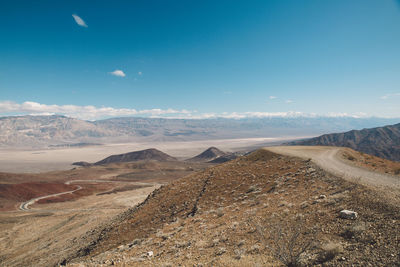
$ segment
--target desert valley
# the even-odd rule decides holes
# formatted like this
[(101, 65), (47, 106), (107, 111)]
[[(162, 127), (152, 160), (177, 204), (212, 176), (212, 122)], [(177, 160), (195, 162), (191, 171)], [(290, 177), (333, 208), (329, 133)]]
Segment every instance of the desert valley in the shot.
[(318, 267), (400, 267), (400, 0), (254, 0), (250, 1), (210, 0), (82, 1), (76, 0), (0, 1), (0, 267), (262, 267), (267, 266)]
[[(19, 164), (12, 166), (11, 161), (6, 164), (13, 172), (0, 172), (0, 230), (1, 246), (0, 261), (3, 266), (187, 266), (321, 265), (325, 266), (370, 265), (396, 266), (399, 261), (400, 199), (400, 163), (353, 150), (335, 146), (314, 146), (308, 141), (307, 146), (297, 146), (300, 141), (290, 142), (269, 138), (240, 139), (154, 143), (159, 149), (153, 148), (131, 151), (131, 147), (144, 148), (150, 143), (106, 146), (104, 153), (111, 151), (128, 152), (99, 158), (101, 145), (78, 148), (60, 148), (41, 151), (48, 154), (47, 161), (39, 160), (30, 165), (30, 172), (18, 173)], [(346, 146), (350, 143), (358, 150), (358, 142), (350, 142), (354, 136), (363, 141), (376, 131), (391, 131), (396, 138), (381, 141), (379, 146), (371, 146), (372, 150), (380, 148), (384, 150), (383, 143), (388, 143), (393, 152), (387, 158), (393, 158), (399, 150), (398, 141), (399, 125), (363, 130), (364, 136), (344, 134), (341, 145)], [(63, 156), (69, 154), (69, 167), (53, 164)], [(14, 157), (26, 153), (42, 156), (34, 150), (14, 151)], [(40, 170), (57, 165), (58, 170)], [(94, 157), (84, 152), (92, 148)], [(208, 148), (203, 146), (218, 144), (222, 150), (214, 146)], [(278, 145), (285, 142), (291, 146)]]

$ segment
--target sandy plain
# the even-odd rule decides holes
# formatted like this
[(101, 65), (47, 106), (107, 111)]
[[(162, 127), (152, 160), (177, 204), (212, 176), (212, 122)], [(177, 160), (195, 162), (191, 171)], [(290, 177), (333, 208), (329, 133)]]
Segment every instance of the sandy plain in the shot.
[(274, 138), (271, 137), (267, 138), (254, 138), (232, 139), (189, 141), (159, 142), (153, 142), (108, 144), (75, 148), (56, 148), (36, 150), (0, 150), (0, 172), (25, 173), (37, 173), (50, 171), (65, 170), (73, 168), (72, 163), (78, 161), (96, 162), (110, 155), (130, 152), (150, 148), (155, 148), (180, 159), (188, 158), (200, 153), (204, 150), (211, 146), (215, 146), (224, 151), (230, 152), (276, 144), (296, 139), (302, 139), (308, 137), (284, 137)]

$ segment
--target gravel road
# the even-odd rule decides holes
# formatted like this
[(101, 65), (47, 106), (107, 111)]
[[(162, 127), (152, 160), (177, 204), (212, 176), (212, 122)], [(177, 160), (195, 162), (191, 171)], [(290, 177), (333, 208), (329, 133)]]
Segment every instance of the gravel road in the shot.
[(371, 185), (377, 187), (389, 187), (392, 189), (400, 189), (400, 177), (376, 172), (372, 171), (352, 165), (350, 161), (346, 161), (339, 156), (343, 149), (343, 148), (338, 147), (316, 146), (277, 146), (275, 147), (266, 147), (265, 149), (279, 154), (298, 157), (305, 159), (309, 159), (323, 169), (330, 173), (344, 178), (348, 180), (355, 181), (362, 184)]

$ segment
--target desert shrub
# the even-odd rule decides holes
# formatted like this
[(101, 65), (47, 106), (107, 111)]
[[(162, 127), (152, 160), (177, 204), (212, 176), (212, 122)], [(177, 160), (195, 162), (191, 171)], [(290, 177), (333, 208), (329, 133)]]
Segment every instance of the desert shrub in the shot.
[(398, 168), (394, 171), (395, 175), (399, 175), (400, 173), (400, 168)]
[(345, 228), (343, 234), (342, 232), (342, 236), (348, 239), (350, 239), (356, 237), (366, 230), (366, 224), (363, 222), (359, 222), (357, 223), (352, 225)]
[(215, 212), (217, 216), (218, 217), (222, 217), (224, 214), (223, 208), (218, 208)]
[(319, 256), (319, 263), (321, 263), (334, 259), (339, 253), (343, 252), (343, 248), (341, 244), (340, 243), (330, 242), (326, 244), (324, 244), (321, 248), (321, 252)]
[(260, 223), (256, 223), (256, 228), (258, 235), (259, 235), (264, 246), (270, 250), (275, 258), (285, 265), (290, 267), (301, 266), (301, 257), (312, 245), (315, 238), (316, 232), (314, 229), (307, 231), (303, 227), (303, 223), (299, 217), (292, 224), (284, 222), (284, 220), (269, 227)]
[(347, 158), (348, 160), (353, 161), (356, 159), (351, 155), (348, 155)]

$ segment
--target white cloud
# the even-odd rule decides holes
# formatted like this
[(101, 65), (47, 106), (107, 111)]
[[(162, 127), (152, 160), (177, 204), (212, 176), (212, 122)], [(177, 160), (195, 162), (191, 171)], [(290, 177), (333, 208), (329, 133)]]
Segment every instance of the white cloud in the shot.
[(143, 74), (140, 70), (138, 73), (139, 77), (140, 76)]
[(269, 96), (269, 99), (273, 100), (271, 99), (276, 99), (278, 97), (274, 96)]
[(84, 20), (82, 18), (75, 14), (72, 14), (73, 17), (76, 23), (80, 26), (84, 27), (88, 27)]
[(220, 118), (233, 119), (256, 118), (295, 118), (304, 117), (308, 118), (327, 117), (344, 117), (361, 118), (370, 117), (364, 113), (347, 114), (349, 113), (329, 113), (324, 115), (320, 115), (313, 113), (306, 113), (294, 111), (280, 112), (234, 112), (212, 113), (201, 113), (195, 110), (191, 111), (190, 110), (164, 109), (155, 108), (151, 109), (138, 110), (129, 108), (97, 107), (90, 105), (85, 106), (69, 105), (50, 105), (29, 101), (21, 103), (17, 103), (10, 101), (0, 101), (0, 116), (11, 115), (49, 115), (53, 114), (64, 115), (69, 117), (87, 120), (93, 120), (114, 117), (133, 116), (137, 116), (157, 118), (199, 119), (205, 119)]
[(285, 103), (289, 104), (294, 102), (291, 100), (287, 100), (286, 99)]
[(127, 75), (121, 70), (116, 70), (112, 72), (109, 73), (112, 75), (119, 77), (124, 77)]
[(4, 101), (0, 103), (0, 114), (5, 114), (9, 113), (18, 114), (31, 114), (29, 115), (56, 114), (65, 115), (69, 117), (90, 120), (109, 117), (128, 116), (139, 116), (160, 117), (174, 115), (184, 115), (191, 112), (186, 110), (164, 109), (152, 109), (140, 110), (124, 108), (101, 107), (97, 107), (89, 105), (88, 106), (66, 105), (48, 105), (30, 101), (27, 101), (21, 104), (9, 101)]
[(394, 93), (390, 94), (387, 94), (380, 97), (382, 100), (386, 100), (393, 97), (400, 96), (400, 93)]

